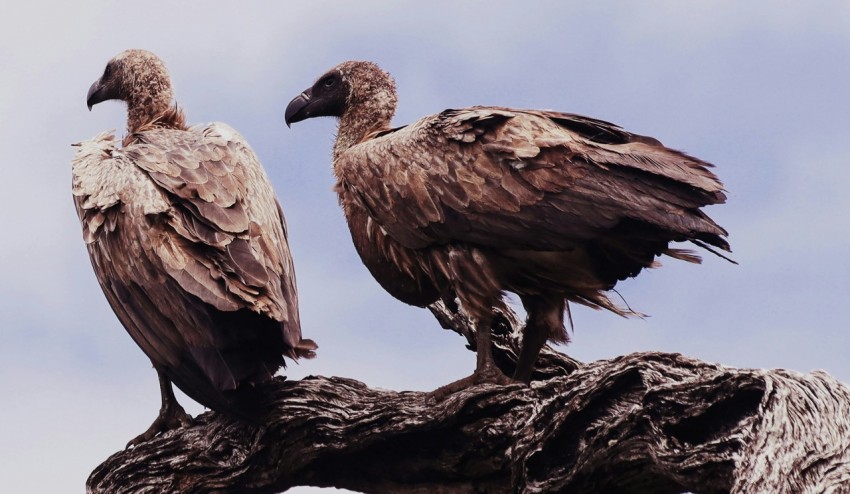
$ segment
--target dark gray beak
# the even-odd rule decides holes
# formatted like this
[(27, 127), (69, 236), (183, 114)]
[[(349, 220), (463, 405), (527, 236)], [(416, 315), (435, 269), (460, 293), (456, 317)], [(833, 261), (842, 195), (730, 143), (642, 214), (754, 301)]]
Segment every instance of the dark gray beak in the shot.
[(101, 84), (101, 80), (100, 78), (94, 82), (89, 89), (87, 95), (87, 100), (86, 100), (89, 111), (90, 111), (94, 105), (103, 101), (107, 98), (102, 97), (104, 92)]
[(301, 121), (311, 117), (310, 105), (312, 98), (312, 88), (309, 88), (293, 99), (288, 105), (285, 111), (285, 121), (288, 127), (293, 123)]

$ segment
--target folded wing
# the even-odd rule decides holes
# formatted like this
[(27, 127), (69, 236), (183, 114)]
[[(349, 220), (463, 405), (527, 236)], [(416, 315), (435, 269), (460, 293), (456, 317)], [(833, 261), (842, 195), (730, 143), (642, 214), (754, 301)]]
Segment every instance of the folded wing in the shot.
[(293, 358), (311, 356), (316, 344), (301, 337), (294, 272), (282, 212), (269, 182), (253, 151), (239, 134), (221, 123), (188, 130), (155, 129), (132, 135), (132, 142), (120, 149), (110, 135), (82, 144), (74, 162), (74, 194), (95, 271), (116, 314), (153, 363), (189, 395), (212, 409), (230, 408), (230, 401), (221, 392), (235, 389), (241, 381), (265, 381), (283, 364), (283, 354)]
[(581, 116), (547, 111), (523, 111), (489, 107), (475, 107), (462, 110), (448, 110), (403, 128), (388, 132), (348, 150), (337, 165), (353, 195), (390, 236), (410, 248), (460, 241), (501, 249), (558, 250), (571, 248), (576, 242), (597, 238), (616, 228), (662, 230), (673, 240), (691, 241), (728, 250), (725, 231), (698, 209), (703, 206), (725, 202), (721, 183), (709, 169), (712, 165), (666, 147), (654, 139), (628, 133), (613, 124)]

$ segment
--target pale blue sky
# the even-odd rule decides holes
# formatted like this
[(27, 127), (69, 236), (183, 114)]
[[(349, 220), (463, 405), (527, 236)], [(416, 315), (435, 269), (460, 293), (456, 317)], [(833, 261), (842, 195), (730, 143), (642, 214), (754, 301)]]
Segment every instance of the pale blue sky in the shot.
[[(348, 59), (371, 59), (396, 76), (400, 97), (397, 125), (446, 108), (482, 104), (554, 109), (603, 118), (714, 163), (729, 192), (728, 204), (707, 211), (729, 230), (737, 267), (708, 255), (702, 267), (667, 259), (664, 267), (619, 285), (630, 306), (653, 317), (631, 321), (579, 307), (574, 310), (575, 332), (567, 353), (586, 361), (642, 350), (672, 351), (733, 366), (824, 370), (844, 381), (850, 380), (850, 304), (845, 300), (850, 284), (850, 95), (850, 5), (845, 2), (563, 2), (312, 2), (182, 2), (57, 2), (16, 6), (0, 19), (0, 182), (2, 242), (0, 299), (0, 483), (8, 492), (79, 492), (90, 470), (150, 424), (160, 406), (155, 373), (112, 314), (92, 274), (70, 195), (70, 144), (125, 125), (124, 106), (111, 101), (86, 111), (85, 93), (111, 56), (126, 48), (146, 48), (160, 55), (170, 68), (178, 99), (193, 124), (221, 119), (245, 135), (267, 168), (287, 215), (299, 285), (304, 334), (320, 343), (319, 358), (288, 369), (291, 379), (311, 374), (350, 376), (383, 388), (428, 390), (469, 374), (475, 363), (462, 338), (441, 329), (425, 310), (406, 307), (383, 292), (359, 262), (331, 187), (330, 154), (335, 124), (331, 119), (311, 120), (286, 129), (282, 113), (288, 101), (329, 67)], [(202, 408), (181, 398), (194, 413)]]

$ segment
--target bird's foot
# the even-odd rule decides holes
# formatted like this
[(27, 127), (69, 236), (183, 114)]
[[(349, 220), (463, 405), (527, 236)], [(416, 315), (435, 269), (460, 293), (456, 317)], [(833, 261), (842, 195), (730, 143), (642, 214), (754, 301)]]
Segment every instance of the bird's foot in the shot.
[(443, 401), (451, 395), (472, 386), (482, 384), (510, 385), (511, 384), (522, 384), (521, 382), (510, 378), (504, 374), (501, 370), (494, 366), (487, 366), (481, 369), (478, 369), (471, 375), (467, 377), (443, 386), (429, 393), (427, 400), (432, 403), (438, 403)]
[(162, 433), (182, 427), (192, 425), (193, 421), (192, 417), (187, 413), (179, 403), (174, 401), (161, 408), (158, 416), (147, 430), (127, 443), (126, 448), (134, 447), (149, 440)]

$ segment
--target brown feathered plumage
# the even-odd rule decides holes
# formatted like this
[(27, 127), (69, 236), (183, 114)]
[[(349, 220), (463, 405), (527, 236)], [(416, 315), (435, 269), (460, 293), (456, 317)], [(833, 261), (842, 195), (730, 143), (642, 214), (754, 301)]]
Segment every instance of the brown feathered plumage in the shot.
[(489, 357), (489, 325), (492, 309), (504, 290), (518, 294), (528, 312), (523, 348), (514, 378), (529, 381), (538, 353), (546, 340), (567, 341), (563, 318), (567, 300), (628, 316), (631, 312), (614, 304), (606, 294), (618, 281), (635, 276), (663, 254), (695, 263), (700, 259), (689, 251), (670, 248), (669, 242), (690, 241), (704, 247), (729, 250), (725, 231), (699, 209), (703, 206), (725, 202), (722, 185), (706, 162), (668, 148), (653, 138), (635, 135), (604, 121), (566, 113), (487, 107), (447, 110), (394, 130), (389, 125), (397, 104), (394, 80), (372, 62), (345, 62), (330, 71), (288, 105), (286, 123), (327, 115), (340, 117), (333, 164), (339, 197), (360, 256), (381, 285), (400, 300), (423, 307), (439, 298), (459, 300), (461, 309), (478, 322), (478, 368), (470, 380), (506, 382)]
[(128, 105), (128, 133), (122, 145), (108, 132), (80, 144), (73, 162), (73, 194), (88, 251), (99, 283), (118, 318), (152, 362), (160, 376), (164, 408), (151, 429), (135, 440), (143, 440), (188, 419), (171, 392), (170, 380), (205, 407), (251, 418), (254, 404), (245, 402), (251, 385), (270, 379), (287, 358), (312, 357), (315, 343), (301, 338), (295, 278), (282, 211), (259, 160), (239, 133), (221, 122), (188, 129), (181, 113), (173, 103), (170, 80), (162, 62), (150, 52), (129, 49), (109, 62), (102, 78), (95, 82), (88, 94), (88, 107), (106, 99), (123, 99)]

